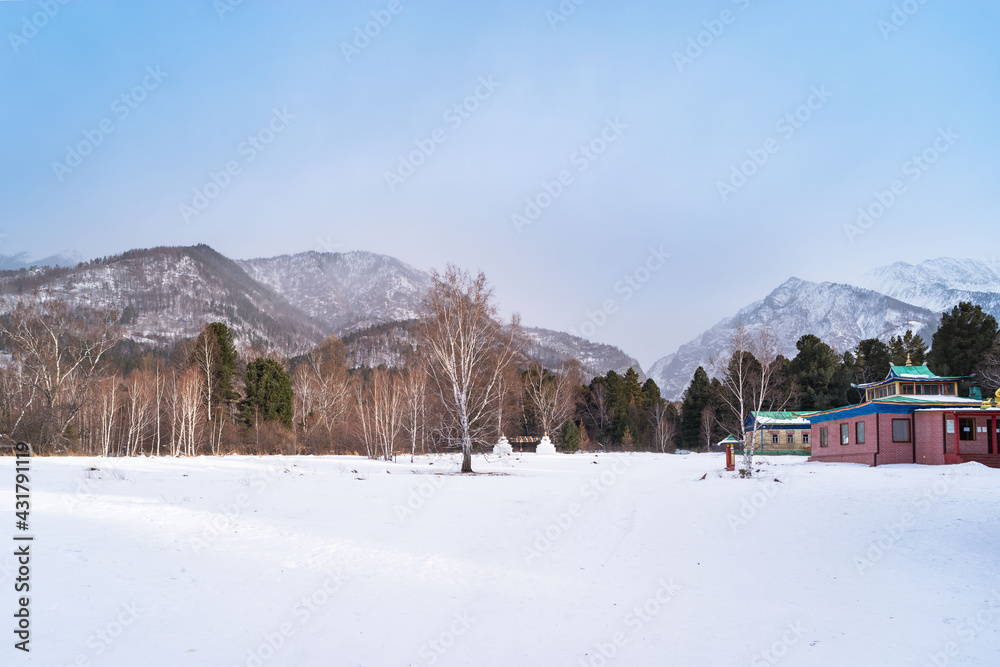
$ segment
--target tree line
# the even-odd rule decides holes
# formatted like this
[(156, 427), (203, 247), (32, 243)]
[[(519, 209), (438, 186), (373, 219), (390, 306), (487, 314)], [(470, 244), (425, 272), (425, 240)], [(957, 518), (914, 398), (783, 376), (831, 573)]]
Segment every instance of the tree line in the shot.
[[(435, 273), (419, 319), (407, 340), (406, 353), (393, 356), (392, 365), (368, 366), (333, 335), (302, 356), (289, 358), (252, 346), (238, 349), (231, 329), (222, 322), (207, 323), (197, 337), (166, 347), (143, 346), (123, 338), (121, 313), (74, 309), (57, 300), (25, 300), (0, 317), (0, 431), (32, 442), (40, 453), (97, 455), (306, 454), (357, 453), (376, 458), (440, 451), (461, 451), (468, 472), (473, 451), (488, 451), (500, 436), (549, 434), (563, 451), (587, 450), (670, 451), (675, 448), (702, 449), (741, 429), (748, 406), (758, 409), (822, 410), (860, 401), (852, 385), (883, 378), (892, 364), (929, 362), (938, 374), (971, 375), (992, 391), (1000, 382), (997, 322), (978, 307), (964, 303), (944, 315), (931, 347), (911, 331), (887, 342), (869, 339), (841, 354), (815, 336), (805, 335), (797, 343), (798, 354), (790, 360), (737, 344), (724, 357), (725, 365), (697, 370), (681, 402), (666, 401), (653, 380), (642, 381), (634, 370), (585, 379), (579, 362), (569, 361), (551, 369), (525, 356), (526, 340), (517, 317), (501, 323), (487, 278), (449, 266), (443, 274)], [(759, 377), (766, 361), (769, 396), (736, 400), (749, 377)]]

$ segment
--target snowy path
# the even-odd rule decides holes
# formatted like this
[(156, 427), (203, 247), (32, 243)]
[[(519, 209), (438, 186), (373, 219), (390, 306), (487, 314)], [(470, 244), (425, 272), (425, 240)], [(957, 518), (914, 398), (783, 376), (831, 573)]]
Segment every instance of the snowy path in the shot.
[[(972, 464), (954, 467), (889, 466), (876, 469), (775, 457), (755, 481), (724, 479), (717, 455), (526, 456), (511, 462), (474, 461), (478, 470), (498, 473), (464, 478), (446, 456), (389, 464), (355, 458), (35, 459), (33, 476), (32, 653), (24, 657), (9, 638), (0, 649), (2, 665), (182, 667), (357, 665), (908, 665), (943, 664), (1000, 665), (1000, 472)], [(0, 540), (13, 534), (13, 459), (0, 462)], [(13, 610), (13, 560), (6, 546), (0, 559), (0, 606)]]

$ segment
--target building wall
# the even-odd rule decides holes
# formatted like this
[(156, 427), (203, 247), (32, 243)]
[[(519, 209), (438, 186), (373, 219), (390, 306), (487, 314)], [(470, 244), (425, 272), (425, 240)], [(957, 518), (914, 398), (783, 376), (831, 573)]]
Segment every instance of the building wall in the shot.
[[(876, 461), (876, 465), (914, 463), (914, 426), (912, 414), (879, 414), (878, 418), (879, 440), (879, 451)], [(904, 419), (910, 422), (910, 433), (908, 442), (893, 442), (892, 421)]]
[[(917, 448), (917, 464), (941, 465), (946, 462), (944, 457), (946, 441), (945, 434), (945, 417), (947, 413), (935, 412), (914, 412), (914, 425), (916, 430)], [(954, 452), (953, 435), (947, 439), (949, 451)]]
[[(877, 447), (876, 436), (876, 416), (871, 414), (866, 416), (848, 418), (813, 424), (811, 428), (811, 459), (819, 461), (863, 463), (869, 465), (874, 465)], [(865, 442), (861, 444), (857, 443), (855, 422), (865, 422)], [(829, 443), (827, 447), (820, 447), (820, 431), (821, 427), (827, 427), (829, 431)], [(842, 445), (840, 436), (841, 424), (848, 424), (848, 445)]]
[[(959, 441), (959, 454), (988, 454), (988, 433), (984, 431), (980, 433), (980, 429), (988, 428), (989, 424), (988, 418), (983, 416), (968, 415), (975, 420), (975, 441)], [(954, 450), (954, 442), (952, 442), (949, 449)], [(958, 427), (958, 422), (956, 419), (956, 430)]]
[[(811, 433), (811, 427), (796, 428), (784, 426), (777, 428), (766, 428), (758, 433), (757, 448), (764, 453), (775, 451), (781, 452), (798, 451), (807, 454), (810, 450), (810, 443), (803, 443), (803, 433)], [(777, 434), (779, 441), (776, 445), (772, 443), (772, 434)], [(789, 444), (787, 440), (787, 434), (792, 434), (793, 442)]]

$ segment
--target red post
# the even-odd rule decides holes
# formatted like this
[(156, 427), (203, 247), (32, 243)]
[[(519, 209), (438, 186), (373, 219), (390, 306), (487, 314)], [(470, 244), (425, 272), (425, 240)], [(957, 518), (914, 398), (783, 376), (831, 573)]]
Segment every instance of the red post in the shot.
[(726, 471), (735, 471), (735, 464), (734, 449), (732, 444), (726, 444)]
[(957, 457), (960, 453), (960, 444), (959, 446), (960, 438), (959, 417), (957, 412), (953, 414), (954, 425), (955, 441), (955, 453)]

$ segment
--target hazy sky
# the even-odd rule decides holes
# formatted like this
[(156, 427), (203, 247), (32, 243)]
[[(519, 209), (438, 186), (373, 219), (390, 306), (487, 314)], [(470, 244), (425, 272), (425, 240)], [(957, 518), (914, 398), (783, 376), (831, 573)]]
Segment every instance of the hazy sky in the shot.
[[(1000, 119), (1000, 3), (893, 0), (638, 2), (552, 0), (488, 2), (407, 1), (305, 2), (180, 0), (171, 2), (0, 1), (0, 128), (0, 253), (40, 256), (68, 249), (90, 258), (136, 247), (206, 243), (235, 259), (321, 249), (380, 251), (425, 269), (451, 262), (487, 272), (505, 309), (520, 311), (527, 324), (575, 331), (619, 346), (648, 364), (789, 278), (849, 281), (865, 270), (897, 260), (993, 256), (998, 231)], [(884, 208), (881, 215), (847, 233), (860, 208)]]

